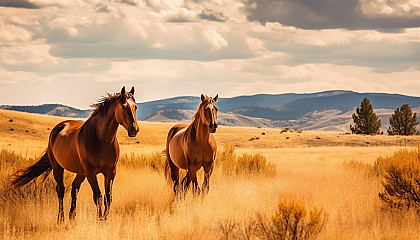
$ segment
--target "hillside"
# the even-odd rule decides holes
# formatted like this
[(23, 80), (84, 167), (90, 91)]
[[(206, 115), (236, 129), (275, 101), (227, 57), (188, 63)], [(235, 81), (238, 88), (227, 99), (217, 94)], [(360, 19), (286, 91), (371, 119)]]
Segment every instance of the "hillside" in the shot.
[[(345, 132), (349, 132), (349, 126), (352, 122), (351, 115), (360, 104), (361, 100), (365, 97), (369, 98), (377, 114), (382, 120), (382, 129), (385, 133), (389, 125), (388, 119), (396, 108), (407, 103), (413, 108), (414, 112), (420, 112), (420, 98), (396, 94), (374, 93), (360, 93), (349, 91), (328, 91), (324, 92), (305, 94), (297, 94), (293, 93), (272, 95), (264, 94), (248, 96), (241, 96), (230, 98), (220, 98), (217, 104), (219, 108), (219, 112), (218, 119), (221, 125), (230, 126), (246, 126), (259, 127), (282, 128), (286, 127), (295, 129)], [(138, 119), (150, 121), (189, 121), (194, 113), (199, 102), (199, 97), (178, 97), (139, 104), (140, 108), (138, 115)]]
[[(399, 145), (415, 146), (420, 143), (420, 136), (408, 136), (410, 137), (381, 135), (373, 136), (364, 136), (322, 131), (297, 131), (274, 128), (256, 127), (238, 127), (220, 126), (214, 135), (220, 148), (227, 144), (231, 144), (239, 148), (253, 149), (270, 148), (331, 147), (344, 146), (358, 147), (381, 146), (392, 146)], [(60, 122), (69, 118), (28, 113), (6, 110), (0, 110), (0, 148), (10, 149), (19, 153), (30, 156), (39, 155), (47, 146), (48, 139), (51, 129)], [(140, 121), (139, 126), (140, 130), (138, 134), (135, 138), (129, 138), (125, 129), (120, 126), (118, 133), (118, 138), (122, 151), (127, 153), (132, 152), (138, 152), (147, 153), (160, 152), (165, 148), (166, 136), (169, 130), (174, 124), (173, 122), (154, 122)], [(235, 117), (237, 121), (243, 121), (243, 124), (250, 124), (246, 118), (243, 119)], [(228, 113), (226, 118), (229, 119)]]
[[(220, 98), (217, 104), (219, 109), (218, 121), (220, 125), (233, 126), (284, 128), (286, 127), (296, 129), (347, 132), (352, 121), (351, 116), (364, 97), (369, 98), (377, 114), (382, 120), (382, 129), (385, 133), (389, 125), (388, 120), (395, 109), (404, 104), (409, 104), (418, 114), (420, 110), (420, 97), (415, 97), (395, 94), (377, 93), (360, 93), (342, 90), (303, 94), (290, 93), (282, 94), (261, 94), (249, 96), (241, 96), (229, 98)], [(183, 96), (140, 103), (137, 113), (138, 120), (157, 122), (189, 122), (199, 103), (199, 97)], [(73, 117), (88, 117), (91, 110), (81, 110), (57, 104), (46, 104), (38, 106), (0, 106), (1, 109), (5, 109), (58, 116)]]
[(70, 117), (77, 118), (81, 118), (88, 117), (90, 114), (90, 110), (82, 110), (67, 106), (60, 104), (42, 104), (44, 105), (32, 106), (16, 106), (4, 105), (0, 106), (0, 109), (11, 110), (23, 112), (34, 113), (45, 114), (55, 116)]

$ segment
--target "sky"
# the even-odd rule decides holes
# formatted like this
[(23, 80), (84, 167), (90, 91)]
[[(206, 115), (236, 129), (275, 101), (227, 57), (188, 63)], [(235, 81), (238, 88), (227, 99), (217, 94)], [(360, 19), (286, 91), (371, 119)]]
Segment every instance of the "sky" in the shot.
[(198, 96), (202, 93), (212, 96), (218, 94), (221, 98), (262, 93), (275, 94), (296, 92), (305, 93), (329, 90), (349, 90), (361, 92), (384, 92), (420, 96), (420, 0), (111, 0), (0, 0), (0, 105), (34, 105), (46, 103), (60, 103), (84, 109), (106, 94), (118, 92), (124, 85), (128, 90), (134, 85), (137, 102), (141, 102), (177, 96)]

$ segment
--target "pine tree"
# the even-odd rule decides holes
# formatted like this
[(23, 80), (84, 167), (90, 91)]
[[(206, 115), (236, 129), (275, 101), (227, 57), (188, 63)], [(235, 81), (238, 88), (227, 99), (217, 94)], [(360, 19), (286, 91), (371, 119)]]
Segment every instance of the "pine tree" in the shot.
[(418, 124), (418, 121), (415, 112), (414, 114), (408, 104), (405, 104), (401, 106), (401, 109), (397, 108), (389, 119), (390, 125), (388, 132), (389, 135), (412, 135), (416, 134), (416, 128)]
[(352, 116), (355, 126), (350, 125), (350, 130), (351, 128), (352, 133), (359, 134), (381, 134), (380, 130), (381, 126), (381, 121), (376, 115), (373, 110), (373, 108), (368, 98), (364, 98), (360, 105), (361, 106), (356, 108), (356, 112)]

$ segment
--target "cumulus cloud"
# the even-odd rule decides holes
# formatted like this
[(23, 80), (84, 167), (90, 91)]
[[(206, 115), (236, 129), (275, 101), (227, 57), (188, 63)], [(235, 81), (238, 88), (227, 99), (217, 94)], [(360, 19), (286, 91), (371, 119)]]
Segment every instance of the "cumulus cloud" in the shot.
[[(29, 87), (27, 92), (36, 87), (36, 80), (43, 89), (50, 90), (64, 86), (72, 88), (68, 81), (95, 89), (95, 93), (83, 92), (79, 94), (84, 97), (76, 104), (92, 103), (91, 95), (99, 96), (105, 92), (120, 89), (122, 85), (128, 83), (138, 86), (139, 101), (182, 95), (199, 95), (205, 90), (211, 94), (220, 93), (223, 97), (243, 94), (320, 91), (330, 89), (341, 89), (361, 91), (399, 91), (403, 93), (420, 94), (418, 85), (420, 41), (420, 30), (418, 18), (420, 14), (418, 1), (412, 0), (350, 0), (346, 1), (330, 0), (202, 0), (181, 0), (177, 1), (151, 0), (123, 0), (115, 1), (81, 0), (75, 1), (45, 0), (26, 1), (39, 7), (34, 9), (19, 7), (8, 4), (0, 16), (0, 89)], [(6, 91), (0, 91), (0, 104), (4, 104), (11, 95)]]
[(248, 14), (248, 20), (257, 21), (262, 23), (273, 22), (278, 22), (285, 25), (305, 29), (329, 29), (344, 28), (353, 30), (358, 29), (376, 29), (382, 31), (399, 31), (400, 29), (409, 28), (420, 27), (420, 9), (416, 1), (390, 0), (381, 1), (377, 0), (309, 0), (247, 0), (245, 8)]

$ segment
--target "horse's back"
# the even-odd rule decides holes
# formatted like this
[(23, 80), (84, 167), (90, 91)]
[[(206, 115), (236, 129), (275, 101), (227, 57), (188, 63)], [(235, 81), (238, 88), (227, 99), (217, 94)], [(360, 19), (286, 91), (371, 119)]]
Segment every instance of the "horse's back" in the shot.
[(167, 137), (167, 148), (168, 146), (168, 145), (175, 136), (176, 135), (180, 133), (183, 129), (185, 132), (185, 129), (190, 125), (186, 124), (175, 124), (169, 131)]
[(60, 165), (60, 166), (69, 171), (81, 174), (84, 174), (84, 169), (80, 161), (79, 156), (77, 150), (77, 136), (80, 129), (84, 122), (80, 121), (71, 120), (67, 120), (60, 123), (56, 125), (53, 129), (50, 134), (49, 146), (55, 159)]

